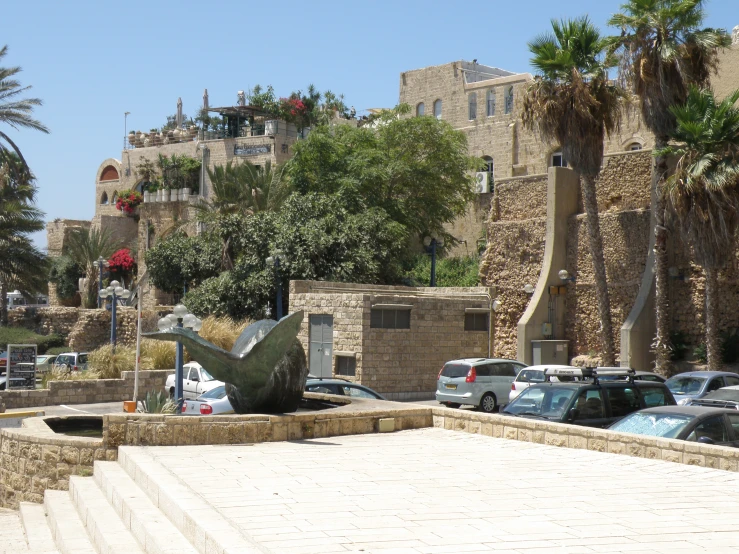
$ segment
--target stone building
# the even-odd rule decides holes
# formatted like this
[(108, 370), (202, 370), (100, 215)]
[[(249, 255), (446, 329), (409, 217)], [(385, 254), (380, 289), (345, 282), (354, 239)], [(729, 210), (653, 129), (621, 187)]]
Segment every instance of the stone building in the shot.
[(307, 353), (311, 375), (327, 377), (340, 376), (370, 387), (391, 399), (429, 398), (435, 389), (437, 376), (446, 361), (463, 357), (489, 357), (495, 339), (490, 321), (494, 291), (485, 287), (463, 288), (418, 288), (307, 281), (292, 281), (290, 285), (290, 311), (304, 310), (305, 316), (299, 337)]

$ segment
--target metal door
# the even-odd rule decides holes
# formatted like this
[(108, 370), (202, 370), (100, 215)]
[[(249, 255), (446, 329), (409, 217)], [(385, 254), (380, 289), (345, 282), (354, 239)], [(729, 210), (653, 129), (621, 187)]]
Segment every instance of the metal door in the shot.
[(309, 371), (313, 376), (328, 378), (332, 377), (332, 350), (333, 328), (333, 317), (330, 315), (310, 315), (310, 342)]

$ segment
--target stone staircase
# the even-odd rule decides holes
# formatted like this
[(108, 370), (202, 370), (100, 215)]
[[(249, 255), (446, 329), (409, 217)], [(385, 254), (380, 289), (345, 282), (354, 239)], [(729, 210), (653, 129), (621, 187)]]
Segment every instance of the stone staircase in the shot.
[(93, 477), (71, 476), (68, 491), (45, 490), (44, 504), (21, 503), (19, 512), (0, 510), (0, 553), (97, 554), (263, 554), (272, 552), (241, 532), (202, 498), (188, 488), (184, 482), (152, 458), (141, 447), (121, 447), (118, 462), (95, 461)]

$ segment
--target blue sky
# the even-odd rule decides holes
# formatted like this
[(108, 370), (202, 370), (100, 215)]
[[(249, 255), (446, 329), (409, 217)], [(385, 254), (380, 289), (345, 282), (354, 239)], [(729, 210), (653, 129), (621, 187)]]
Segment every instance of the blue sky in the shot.
[[(129, 111), (128, 128), (145, 130), (165, 124), (167, 115), (175, 113), (177, 97), (182, 97), (185, 113), (193, 117), (202, 101), (203, 88), (208, 88), (211, 106), (235, 103), (237, 91), (271, 83), (279, 96), (314, 83), (318, 89), (344, 94), (348, 105), (360, 110), (397, 104), (400, 72), (463, 59), (516, 71), (530, 71), (526, 41), (549, 28), (549, 18), (588, 15), (601, 27), (620, 4), (620, 0), (552, 0), (439, 2), (406, 0), (282, 2), (161, 0), (112, 2), (103, 0), (22, 2), (15, 0), (3, 5), (3, 32), (0, 42), (10, 47), (2, 65), (21, 65), (21, 83), (33, 85), (31, 93), (45, 102), (36, 115), (52, 130), (50, 136), (28, 131), (8, 133), (21, 148), (37, 178), (40, 189), (39, 205), (48, 218), (90, 219), (94, 214), (94, 179), (99, 164), (108, 157), (120, 158), (124, 132), (124, 112)], [(730, 29), (739, 23), (736, 0), (709, 0), (706, 25)], [(41, 247), (46, 245), (45, 232), (34, 238)]]

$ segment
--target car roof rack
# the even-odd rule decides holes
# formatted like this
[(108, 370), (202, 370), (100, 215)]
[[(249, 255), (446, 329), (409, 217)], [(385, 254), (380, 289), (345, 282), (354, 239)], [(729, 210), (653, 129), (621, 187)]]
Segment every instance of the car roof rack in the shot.
[(626, 377), (629, 382), (633, 382), (636, 371), (630, 368), (618, 367), (599, 367), (595, 368), (592, 368), (594, 383), (598, 383), (598, 376), (622, 377)]
[(558, 377), (562, 376), (571, 377), (578, 377), (582, 379), (591, 378), (593, 374), (593, 368), (588, 368), (569, 367), (565, 368), (549, 368), (544, 371), (548, 381), (550, 377)]

